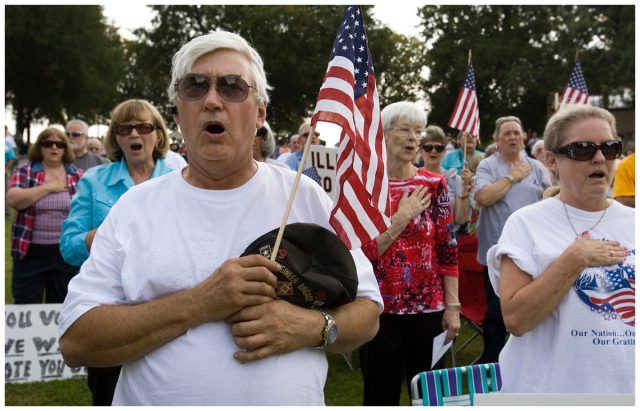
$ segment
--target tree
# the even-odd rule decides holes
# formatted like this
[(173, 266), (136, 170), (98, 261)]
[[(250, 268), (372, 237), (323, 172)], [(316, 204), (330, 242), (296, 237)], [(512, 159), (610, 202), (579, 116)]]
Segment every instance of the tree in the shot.
[(119, 40), (115, 30), (104, 22), (101, 6), (5, 6), (6, 66), (5, 77), (6, 85), (5, 104), (12, 105), (17, 125), (16, 130), (21, 133), (35, 120), (45, 118), (53, 122), (63, 122), (72, 117), (92, 120), (97, 116), (107, 116), (119, 97), (117, 86), (124, 69), (124, 61)]
[(526, 129), (542, 130), (547, 120), (547, 105), (553, 92), (561, 92), (568, 79), (577, 48), (581, 50), (581, 60), (591, 95), (634, 86), (633, 69), (634, 6), (425, 6), (419, 11), (424, 27), (424, 34), (431, 46), (426, 60), (431, 76), (424, 84), (430, 93), (432, 105), (431, 121), (445, 126), (453, 109), (466, 70), (468, 49), (472, 49), (481, 119), (481, 134), (485, 142), (489, 141), (495, 119), (506, 114), (520, 117)]
[[(140, 36), (140, 43), (128, 45), (131, 68), (124, 88), (126, 95), (144, 97), (161, 107), (168, 105), (167, 88), (170, 78), (171, 57), (181, 46), (192, 38), (218, 28), (238, 33), (249, 41), (263, 57), (268, 80), (273, 87), (267, 118), (273, 130), (282, 135), (297, 129), (303, 118), (310, 115), (326, 70), (331, 50), (343, 11), (343, 6), (151, 6), (156, 13), (150, 30), (139, 30), (136, 34)], [(381, 100), (398, 98), (401, 94), (411, 99), (418, 91), (415, 87), (420, 72), (410, 51), (421, 49), (413, 42), (412, 49), (404, 50), (404, 45), (409, 44), (409, 40), (396, 34), (370, 17), (370, 7), (363, 7), (371, 52), (382, 95)], [(403, 53), (397, 53), (398, 46), (403, 49)]]

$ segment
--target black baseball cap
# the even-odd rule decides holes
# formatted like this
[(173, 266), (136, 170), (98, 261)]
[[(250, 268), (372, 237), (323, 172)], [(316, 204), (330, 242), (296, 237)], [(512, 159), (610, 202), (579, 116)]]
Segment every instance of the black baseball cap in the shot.
[[(356, 297), (358, 282), (356, 266), (350, 251), (334, 233), (319, 225), (307, 223), (295, 223), (286, 225), (276, 260), (283, 267), (276, 275), (278, 279), (276, 293), (279, 298), (300, 306), (310, 308), (330, 308), (353, 301)], [(261, 236), (249, 245), (242, 255), (260, 254), (270, 259), (279, 229), (277, 228)]]

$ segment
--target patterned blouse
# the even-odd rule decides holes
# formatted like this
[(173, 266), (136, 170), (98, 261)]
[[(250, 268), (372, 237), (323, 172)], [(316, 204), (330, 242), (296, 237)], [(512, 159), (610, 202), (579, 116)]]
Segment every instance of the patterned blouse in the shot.
[[(32, 233), (34, 222), (36, 215), (35, 204), (25, 209), (16, 211), (11, 231), (11, 253), (13, 257), (18, 257), (22, 260), (27, 253), (32, 238)], [(27, 162), (16, 169), (12, 176), (9, 188), (15, 187), (26, 188), (43, 185), (45, 178), (45, 172), (41, 162)], [(84, 173), (72, 164), (65, 164), (69, 194), (73, 197), (77, 189), (77, 183)]]
[(422, 186), (428, 186), (431, 194), (431, 204), (424, 212), (412, 220), (401, 234), (382, 255), (378, 255), (378, 248), (376, 239), (364, 244), (362, 249), (372, 263), (384, 302), (384, 313), (393, 314), (406, 314), (427, 313), (444, 310), (444, 298), (443, 275), (458, 277), (457, 256), (457, 246), (452, 238), (453, 218), (446, 184), (442, 176), (420, 168), (412, 179), (404, 180), (389, 180), (392, 215), (397, 212), (399, 201), (405, 191), (412, 191)]

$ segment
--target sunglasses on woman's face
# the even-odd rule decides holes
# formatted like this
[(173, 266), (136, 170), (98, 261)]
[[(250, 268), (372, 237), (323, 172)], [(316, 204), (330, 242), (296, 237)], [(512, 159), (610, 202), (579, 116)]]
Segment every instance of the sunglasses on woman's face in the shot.
[(123, 124), (116, 126), (114, 130), (117, 135), (123, 136), (127, 136), (131, 134), (134, 128), (139, 135), (148, 134), (156, 130), (156, 126), (150, 123), (141, 123), (133, 125), (129, 124)]
[(208, 92), (214, 79), (216, 91), (225, 101), (239, 103), (245, 101), (248, 96), (249, 89), (254, 87), (249, 85), (245, 80), (240, 77), (235, 75), (217, 76), (209, 76), (198, 74), (189, 74), (179, 79), (175, 84), (175, 89), (178, 95), (182, 100), (189, 101), (197, 101), (203, 98)]
[(421, 146), (424, 151), (426, 152), (430, 152), (435, 149), (436, 152), (440, 153), (444, 151), (445, 150), (445, 146), (440, 144), (434, 144), (436, 145), (430, 144), (425, 144)]
[(41, 147), (47, 148), (51, 148), (55, 146), (56, 148), (65, 149), (66, 149), (66, 143), (61, 141), (57, 141), (45, 140), (40, 143)]
[(573, 160), (580, 161), (590, 161), (594, 156), (599, 148), (606, 160), (613, 160), (619, 157), (622, 152), (622, 143), (617, 140), (612, 140), (600, 144), (596, 144), (592, 142), (584, 141), (574, 142), (553, 150), (554, 153), (561, 155)]

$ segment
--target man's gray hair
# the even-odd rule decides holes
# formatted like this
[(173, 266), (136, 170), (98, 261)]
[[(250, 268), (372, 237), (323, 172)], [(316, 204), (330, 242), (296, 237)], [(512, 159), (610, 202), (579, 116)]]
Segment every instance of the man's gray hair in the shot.
[(257, 130), (257, 135), (261, 137), (263, 141), (261, 147), (262, 155), (265, 159), (269, 157), (274, 153), (275, 147), (275, 139), (272, 131), (268, 123), (264, 120), (263, 126)]
[(88, 133), (88, 125), (85, 121), (78, 119), (72, 119), (66, 123), (66, 129), (69, 125), (74, 124), (81, 125), (83, 129), (83, 132), (86, 136)]
[(237, 34), (225, 31), (214, 31), (207, 34), (196, 37), (181, 47), (179, 51), (172, 57), (172, 66), (171, 81), (168, 88), (168, 93), (170, 101), (175, 104), (177, 100), (177, 94), (175, 88), (175, 84), (179, 79), (190, 71), (197, 59), (204, 55), (220, 49), (234, 50), (246, 56), (250, 63), (250, 72), (256, 84), (255, 85), (259, 102), (268, 104), (269, 100), (268, 92), (272, 88), (267, 82), (263, 61), (258, 52), (243, 38)]

